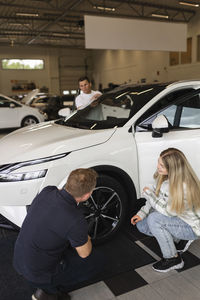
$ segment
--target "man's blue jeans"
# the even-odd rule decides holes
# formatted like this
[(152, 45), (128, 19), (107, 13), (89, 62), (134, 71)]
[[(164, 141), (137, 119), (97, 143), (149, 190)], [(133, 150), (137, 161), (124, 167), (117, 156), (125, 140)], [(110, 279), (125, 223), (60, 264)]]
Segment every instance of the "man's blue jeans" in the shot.
[(194, 240), (199, 238), (195, 234), (190, 226), (178, 217), (172, 217), (166, 216), (155, 211), (151, 213), (145, 218), (141, 221), (139, 221), (136, 225), (139, 231), (147, 235), (155, 237), (159, 245), (164, 258), (169, 258), (173, 257), (178, 253), (174, 244), (174, 241), (180, 240)]

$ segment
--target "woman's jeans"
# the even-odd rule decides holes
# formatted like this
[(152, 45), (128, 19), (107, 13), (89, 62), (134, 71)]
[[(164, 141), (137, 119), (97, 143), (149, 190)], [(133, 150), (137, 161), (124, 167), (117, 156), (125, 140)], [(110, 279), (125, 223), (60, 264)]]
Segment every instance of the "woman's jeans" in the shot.
[(174, 244), (174, 240), (194, 240), (198, 238), (195, 234), (190, 226), (178, 217), (172, 217), (166, 216), (157, 212), (151, 212), (146, 218), (141, 221), (139, 221), (136, 225), (139, 231), (145, 234), (150, 236), (154, 236), (159, 244), (161, 250), (164, 258), (169, 258), (173, 257), (178, 253)]

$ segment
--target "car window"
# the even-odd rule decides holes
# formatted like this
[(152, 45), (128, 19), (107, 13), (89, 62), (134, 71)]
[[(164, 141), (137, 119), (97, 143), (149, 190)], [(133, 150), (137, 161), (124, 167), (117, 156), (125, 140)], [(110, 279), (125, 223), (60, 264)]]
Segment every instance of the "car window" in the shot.
[(144, 85), (142, 86), (137, 86), (127, 87), (123, 89), (109, 92), (101, 96), (82, 109), (77, 111), (77, 113), (73, 115), (69, 118), (65, 120), (56, 121), (57, 124), (87, 129), (103, 129), (112, 128), (116, 126), (121, 127), (148, 102), (156, 95), (165, 88), (165, 85)]
[(47, 103), (48, 102), (48, 98), (42, 98), (44, 99), (39, 99), (36, 101), (34, 102), (37, 103)]
[[(162, 114), (166, 116), (172, 128), (173, 127), (177, 127), (179, 124), (176, 119), (177, 117), (177, 107), (176, 100), (180, 100), (184, 95), (184, 97), (189, 93), (193, 92), (193, 89), (189, 88), (188, 89), (184, 89), (172, 92), (163, 97), (158, 101), (140, 117), (137, 123), (137, 130), (144, 130), (149, 129), (147, 130), (152, 130), (152, 126), (151, 125), (153, 121), (157, 116)], [(172, 103), (171, 105), (169, 104)]]
[(7, 99), (2, 97), (1, 95), (0, 97), (0, 107), (10, 107), (10, 105), (12, 102)]
[(192, 128), (200, 128), (200, 95), (197, 95), (193, 97), (182, 103), (181, 108), (182, 108), (180, 118), (179, 127)]
[(177, 105), (171, 105), (171, 106), (165, 109), (159, 113), (158, 112), (157, 116), (163, 114), (161, 115), (165, 115), (169, 122), (172, 126), (174, 125), (175, 115), (177, 109)]

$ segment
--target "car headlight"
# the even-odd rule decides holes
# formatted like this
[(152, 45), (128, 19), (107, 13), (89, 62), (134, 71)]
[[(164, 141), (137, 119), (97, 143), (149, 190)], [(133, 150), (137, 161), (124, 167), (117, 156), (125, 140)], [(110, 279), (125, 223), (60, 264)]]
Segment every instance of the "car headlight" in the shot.
[(33, 172), (16, 173), (6, 173), (8, 174), (1, 173), (0, 176), (0, 182), (10, 182), (23, 181), (35, 179), (46, 177), (45, 176), (47, 172), (47, 169), (43, 169), (45, 170), (31, 171)]
[(66, 157), (70, 152), (66, 152), (68, 153), (64, 153), (55, 155), (48, 157), (40, 158), (32, 160), (21, 162), (14, 163), (2, 165), (0, 165), (0, 182), (9, 182), (22, 181), (36, 179), (40, 178), (45, 177), (46, 173), (47, 173), (47, 169), (18, 173), (13, 173), (18, 169), (24, 167), (33, 165), (40, 164), (56, 160)]

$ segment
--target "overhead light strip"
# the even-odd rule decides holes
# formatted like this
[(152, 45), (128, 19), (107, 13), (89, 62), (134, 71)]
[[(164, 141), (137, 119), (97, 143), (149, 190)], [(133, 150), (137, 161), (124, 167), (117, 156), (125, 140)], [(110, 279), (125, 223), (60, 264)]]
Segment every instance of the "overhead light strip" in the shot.
[(169, 17), (170, 16), (166, 15), (152, 13), (152, 15), (151, 16), (159, 18), (163, 18), (168, 19)]
[(29, 13), (21, 12), (23, 13), (20, 12), (15, 14), (17, 15), (15, 16), (26, 16), (33, 17), (37, 17), (40, 15), (37, 13)]
[(52, 36), (59, 37), (68, 37), (71, 35), (67, 33), (52, 33)]
[(198, 8), (199, 6), (199, 4), (197, 3), (187, 2), (183, 1), (179, 1), (179, 4), (182, 5), (190, 6)]
[(114, 11), (117, 10), (113, 7), (109, 7), (99, 6), (95, 5), (94, 7), (93, 5), (93, 8), (103, 11)]
[(25, 23), (15, 23), (9, 22), (9, 25), (16, 26), (28, 26), (31, 24)]

